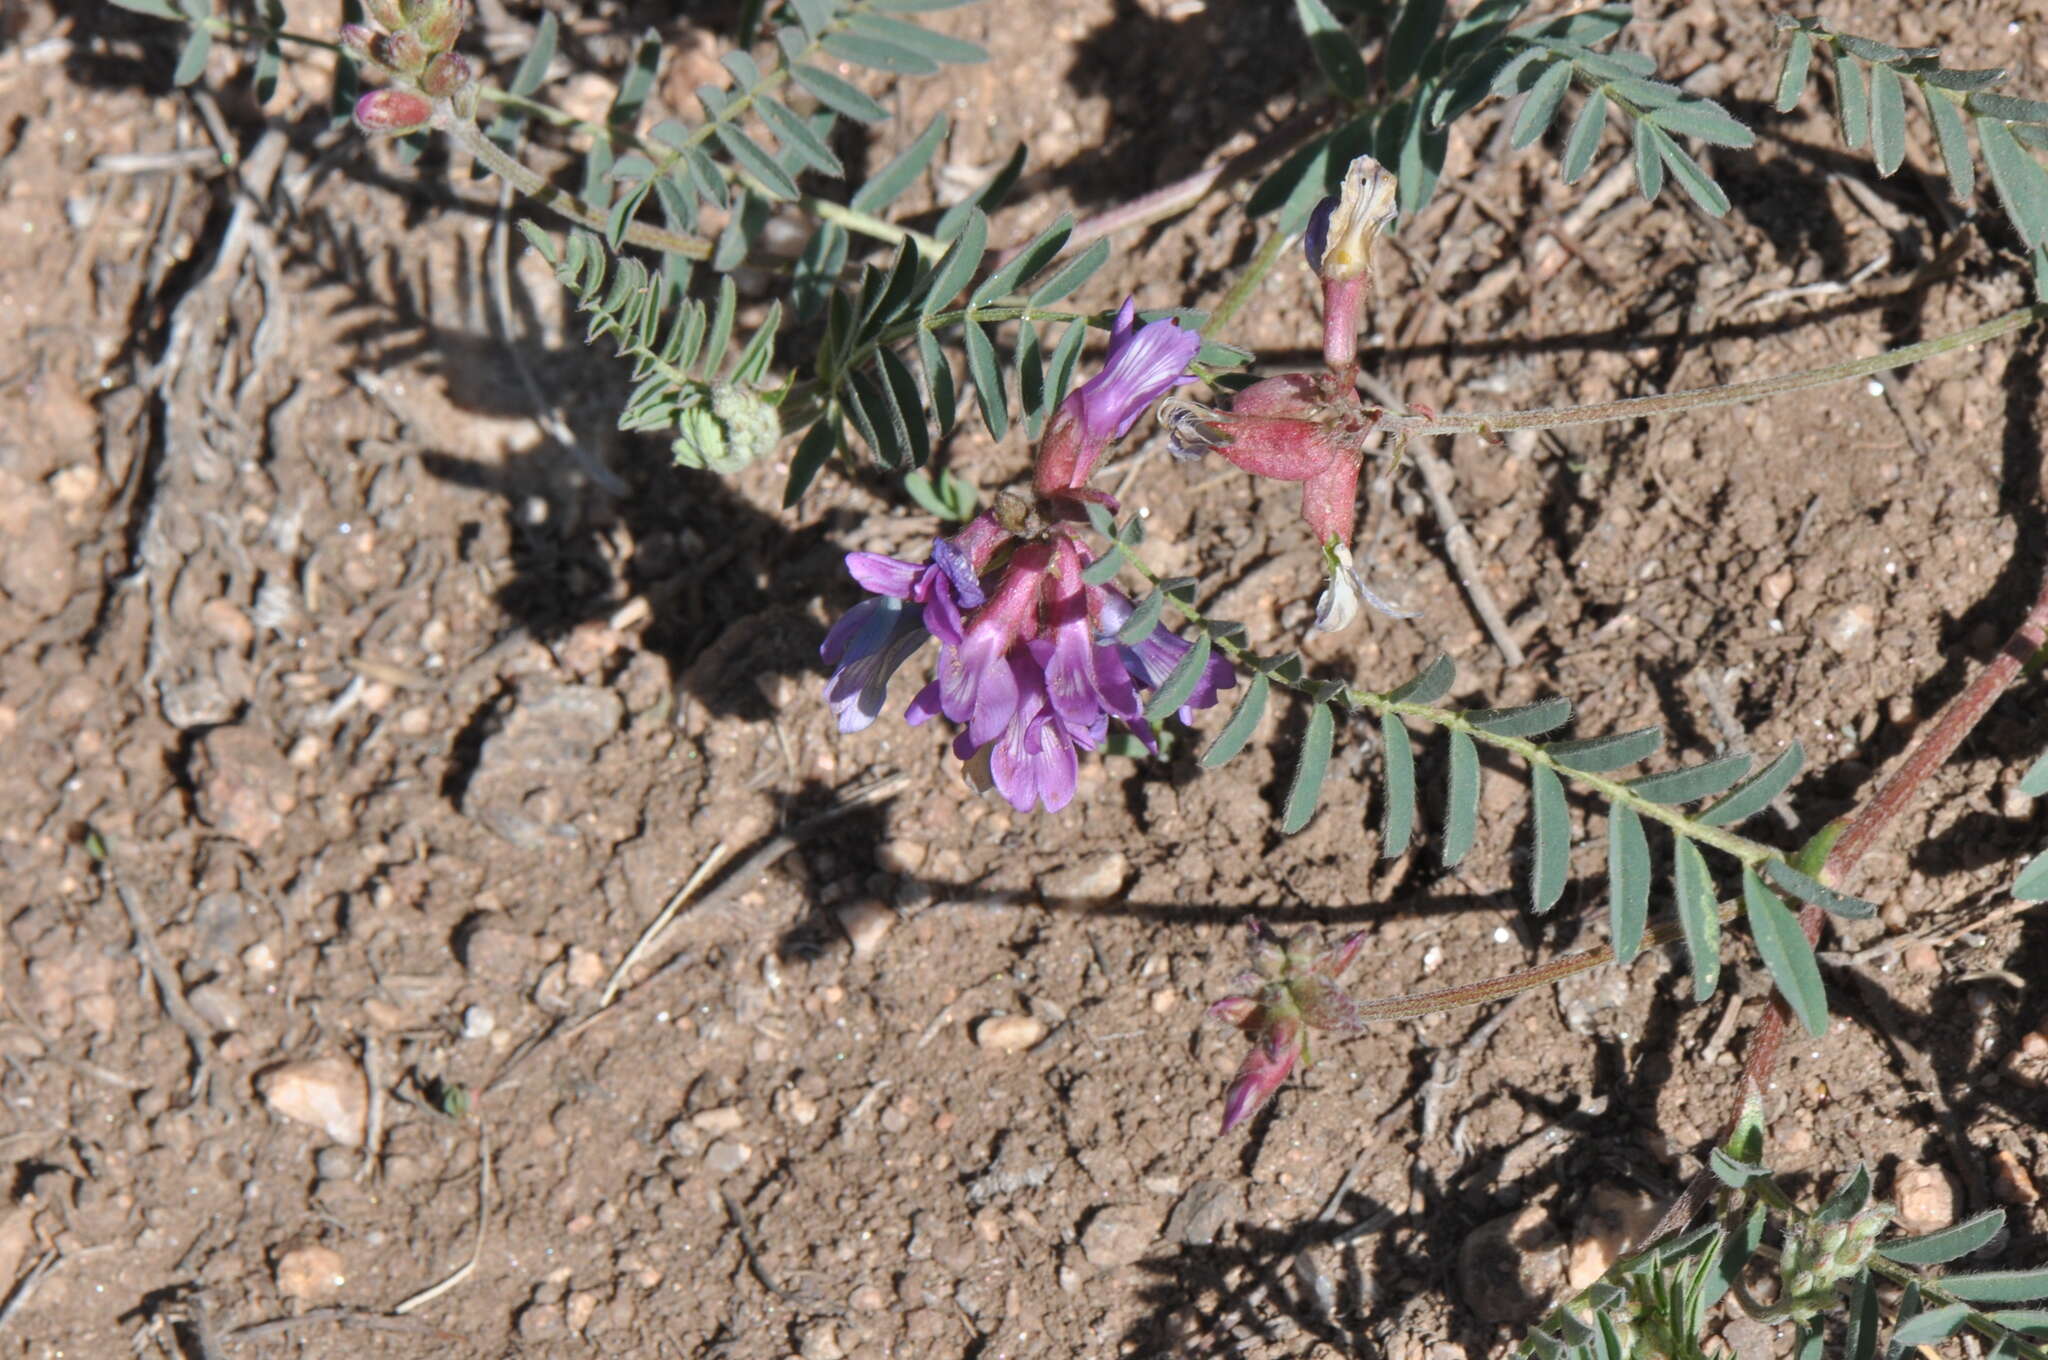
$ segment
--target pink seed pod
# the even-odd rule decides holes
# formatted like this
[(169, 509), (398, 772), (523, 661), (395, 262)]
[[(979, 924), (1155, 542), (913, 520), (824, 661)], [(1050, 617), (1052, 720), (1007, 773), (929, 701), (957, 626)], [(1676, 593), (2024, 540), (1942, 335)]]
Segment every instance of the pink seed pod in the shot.
[(402, 135), (426, 126), (432, 119), (433, 107), (429, 100), (414, 92), (395, 89), (382, 89), (363, 94), (354, 107), (354, 119), (360, 130), (373, 135)]

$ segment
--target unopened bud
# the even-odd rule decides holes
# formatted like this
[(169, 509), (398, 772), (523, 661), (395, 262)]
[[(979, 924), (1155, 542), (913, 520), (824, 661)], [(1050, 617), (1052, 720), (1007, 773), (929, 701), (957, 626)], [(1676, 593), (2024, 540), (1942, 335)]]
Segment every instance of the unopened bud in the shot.
[(413, 29), (429, 51), (439, 52), (451, 49), (460, 35), (466, 18), (465, 6), (458, 0), (444, 0), (444, 4), (422, 5), (417, 8)]
[(443, 51), (433, 57), (419, 80), (420, 89), (427, 95), (435, 97), (447, 97), (469, 85), (473, 79), (473, 72), (467, 60), (457, 53)]
[(433, 106), (427, 99), (414, 92), (394, 89), (381, 89), (364, 94), (357, 102), (354, 109), (354, 119), (360, 129), (374, 135), (402, 135), (426, 126), (433, 117)]
[(723, 474), (737, 472), (773, 448), (781, 433), (776, 411), (760, 395), (741, 385), (721, 382), (711, 385), (709, 405), (687, 408), (678, 418), (678, 436), (672, 447), (677, 463)]
[(418, 37), (408, 30), (400, 30), (377, 39), (372, 46), (373, 57), (378, 63), (395, 72), (416, 76), (424, 70), (430, 55)]
[(373, 52), (377, 36), (374, 31), (362, 25), (344, 23), (338, 33), (339, 44), (345, 53), (360, 63), (375, 63)]
[(379, 26), (387, 30), (398, 30), (406, 25), (407, 19), (399, 0), (365, 0), (364, 7), (369, 17)]

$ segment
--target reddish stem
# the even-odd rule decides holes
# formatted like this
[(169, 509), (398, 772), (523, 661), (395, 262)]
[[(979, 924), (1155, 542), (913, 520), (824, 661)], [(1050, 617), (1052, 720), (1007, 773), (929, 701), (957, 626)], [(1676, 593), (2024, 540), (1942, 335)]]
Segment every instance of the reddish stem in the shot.
[[(1853, 817), (1826, 860), (1821, 877), (1832, 886), (1848, 889), (1863, 858), (1904, 809), (1922, 784), (1947, 761), (2048, 640), (2048, 572), (2044, 574), (2034, 605), (2004, 647), (1937, 716), (1900, 764)], [(1736, 1114), (1723, 1131), (1726, 1137), (1751, 1093), (1761, 1096), (1772, 1079), (1793, 1014), (1781, 993), (1774, 991), (1770, 1006), (1747, 1048)], [(1669, 1209), (1648, 1240), (1654, 1241), (1685, 1226), (1705, 1201), (1715, 1182), (1710, 1172), (1701, 1171)], [(1808, 904), (1798, 917), (1809, 944), (1817, 944), (1824, 920), (1821, 909)]]

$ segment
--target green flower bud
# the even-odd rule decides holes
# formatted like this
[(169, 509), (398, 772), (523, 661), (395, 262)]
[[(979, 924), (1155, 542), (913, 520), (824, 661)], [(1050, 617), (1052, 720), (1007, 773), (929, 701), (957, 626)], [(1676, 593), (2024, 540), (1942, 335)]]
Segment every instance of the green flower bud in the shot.
[(400, 30), (374, 41), (372, 45), (372, 57), (380, 64), (395, 72), (416, 76), (424, 70), (430, 55), (418, 37), (408, 30)]
[(773, 449), (781, 434), (780, 421), (774, 408), (753, 390), (731, 383), (720, 382), (711, 384), (709, 405), (689, 407), (678, 416), (678, 435), (671, 447), (678, 464), (726, 475), (737, 472)]
[(421, 91), (430, 96), (447, 97), (468, 86), (473, 80), (473, 72), (467, 60), (457, 53), (443, 51), (433, 57), (419, 81)]
[(406, 26), (407, 19), (399, 0), (365, 0), (365, 9), (369, 17), (379, 26), (388, 30), (396, 30)]
[(438, 4), (424, 4), (417, 7), (413, 30), (428, 50), (435, 52), (447, 51), (453, 47), (462, 30), (466, 18), (465, 7), (460, 0), (446, 0)]

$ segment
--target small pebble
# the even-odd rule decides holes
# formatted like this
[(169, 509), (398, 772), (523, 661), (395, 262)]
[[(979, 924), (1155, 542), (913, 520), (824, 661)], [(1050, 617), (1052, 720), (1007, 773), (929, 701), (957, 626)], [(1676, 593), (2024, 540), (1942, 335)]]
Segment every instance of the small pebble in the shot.
[(1134, 1263), (1144, 1256), (1158, 1236), (1159, 1218), (1149, 1205), (1112, 1205), (1095, 1212), (1081, 1233), (1080, 1245), (1089, 1265), (1098, 1270), (1107, 1270)]
[(1937, 974), (1942, 970), (1939, 952), (1934, 946), (1923, 941), (1910, 945), (1903, 951), (1902, 958), (1903, 966), (1907, 972), (1917, 974)]
[(247, 1021), (246, 1009), (238, 992), (218, 982), (204, 984), (188, 992), (187, 999), (193, 1010), (216, 1035), (241, 1029)]
[(1795, 575), (1788, 569), (1782, 569), (1765, 577), (1761, 583), (1759, 593), (1761, 601), (1767, 608), (1775, 611), (1794, 589)]
[(254, 975), (263, 976), (275, 971), (278, 965), (274, 949), (268, 941), (258, 941), (242, 951), (239, 957), (244, 968)]
[(1112, 852), (1041, 876), (1036, 880), (1039, 893), (1052, 902), (1077, 905), (1101, 904), (1119, 895), (1130, 872), (1128, 860), (1121, 852)]
[(595, 1291), (579, 1290), (569, 1296), (566, 1306), (566, 1322), (570, 1331), (580, 1333), (587, 1327), (599, 1304), (599, 1299)]
[(1020, 1053), (1034, 1046), (1044, 1038), (1047, 1032), (1045, 1023), (1032, 1016), (1024, 1015), (989, 1016), (975, 1027), (974, 1040), (982, 1048), (1001, 1053)]
[(350, 1148), (363, 1145), (367, 1115), (367, 1088), (362, 1074), (355, 1065), (338, 1057), (288, 1063), (266, 1072), (259, 1080), (259, 1088), (268, 1107), (282, 1117), (322, 1129), (334, 1142)]
[(1172, 986), (1155, 990), (1149, 998), (1149, 1005), (1154, 1014), (1163, 1015), (1173, 1010), (1180, 1000), (1178, 992)]
[(2031, 1205), (2039, 1202), (2040, 1196), (2027, 1170), (2014, 1153), (2001, 1149), (1993, 1158), (1992, 1189), (1997, 1198), (2006, 1203), (2017, 1205)]
[(1647, 1236), (1658, 1220), (1659, 1208), (1649, 1195), (1617, 1185), (1595, 1186), (1577, 1220), (1567, 1265), (1567, 1282), (1574, 1291), (1584, 1289), (1605, 1274), (1611, 1266)]
[(278, 1259), (275, 1272), (278, 1290), (288, 1298), (309, 1301), (330, 1297), (346, 1284), (345, 1262), (338, 1252), (321, 1245), (300, 1245), (285, 1251)]
[(1866, 646), (1871, 639), (1876, 625), (1876, 613), (1868, 604), (1854, 603), (1830, 611), (1820, 619), (1818, 626), (1823, 642), (1838, 654), (1846, 656)]
[(581, 990), (590, 990), (606, 980), (607, 972), (602, 956), (596, 952), (573, 945), (568, 951), (567, 962), (567, 975), (570, 985)]
[(465, 1039), (472, 1040), (487, 1038), (496, 1028), (495, 1017), (490, 1010), (480, 1005), (472, 1004), (464, 1010), (462, 1022), (462, 1034)]
[(735, 1133), (744, 1126), (745, 1116), (738, 1106), (725, 1106), (702, 1111), (691, 1117), (691, 1125), (700, 1131), (715, 1136)]
[(817, 1102), (794, 1085), (788, 1085), (777, 1091), (772, 1102), (774, 1111), (778, 1118), (798, 1127), (806, 1127), (818, 1119), (819, 1109)]
[(711, 1144), (705, 1151), (704, 1158), (706, 1167), (716, 1175), (723, 1176), (733, 1174), (749, 1162), (753, 1154), (752, 1148), (744, 1142), (722, 1137)]
[(834, 915), (851, 943), (856, 958), (868, 958), (876, 952), (897, 919), (895, 913), (878, 899), (869, 898), (856, 901), (839, 907)]
[(875, 863), (877, 868), (887, 873), (909, 876), (916, 875), (923, 867), (929, 855), (928, 846), (919, 841), (898, 837), (883, 842), (876, 850)]

